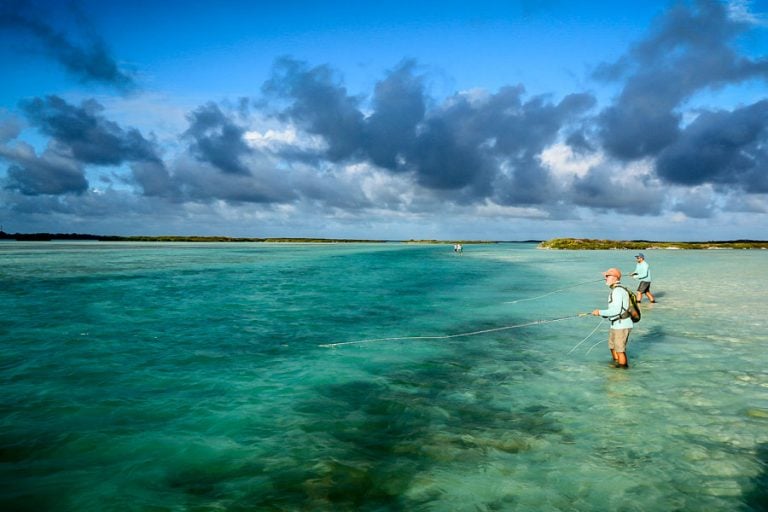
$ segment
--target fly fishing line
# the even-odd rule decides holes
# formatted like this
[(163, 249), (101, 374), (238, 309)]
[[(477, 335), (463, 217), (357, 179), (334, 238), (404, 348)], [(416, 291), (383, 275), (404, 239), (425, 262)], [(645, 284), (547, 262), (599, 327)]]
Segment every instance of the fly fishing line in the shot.
[(437, 340), (454, 338), (471, 336), (537, 325), (547, 324), (586, 316), (585, 312), (580, 314), (557, 318), (544, 320), (540, 320), (519, 324), (457, 334), (434, 336), (414, 336), (394, 337), (367, 339), (318, 345), (319, 347), (332, 348), (349, 345), (358, 345), (377, 342), (392, 341), (415, 340)]
[(602, 324), (604, 320), (602, 317), (600, 321), (589, 335), (576, 344), (568, 353), (569, 354), (573, 352), (577, 348), (588, 339), (594, 335), (597, 330)]
[(603, 280), (601, 279), (598, 280), (592, 280), (584, 282), (571, 285), (551, 291), (541, 295), (533, 297), (503, 302), (506, 304), (512, 304), (539, 299), (565, 290), (584, 285), (589, 284)]

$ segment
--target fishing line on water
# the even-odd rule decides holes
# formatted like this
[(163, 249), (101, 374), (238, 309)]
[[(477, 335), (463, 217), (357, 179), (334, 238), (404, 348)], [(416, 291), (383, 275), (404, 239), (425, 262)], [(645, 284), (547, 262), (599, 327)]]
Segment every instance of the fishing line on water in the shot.
[(571, 285), (551, 291), (539, 296), (503, 302), (506, 304), (513, 304), (521, 302), (534, 300), (538, 299), (572, 288), (600, 281), (603, 281), (603, 279), (596, 280), (592, 280)]
[(586, 312), (579, 314), (544, 320), (540, 320), (519, 324), (463, 333), (438, 336), (416, 336), (394, 337), (367, 339), (318, 345), (319, 347), (332, 348), (348, 345), (357, 345), (377, 342), (407, 340), (436, 340), (453, 338), (470, 336), (524, 327), (538, 325), (547, 324), (587, 316)]
[(602, 324), (604, 322), (604, 318), (601, 318), (600, 322), (599, 322), (589, 335), (576, 344), (568, 353), (569, 354), (571, 353), (583, 343), (592, 336), (594, 335), (597, 330)]
[(598, 345), (604, 341), (602, 340), (598, 340), (595, 344), (594, 343), (586, 353), (588, 355), (591, 351), (593, 349)]

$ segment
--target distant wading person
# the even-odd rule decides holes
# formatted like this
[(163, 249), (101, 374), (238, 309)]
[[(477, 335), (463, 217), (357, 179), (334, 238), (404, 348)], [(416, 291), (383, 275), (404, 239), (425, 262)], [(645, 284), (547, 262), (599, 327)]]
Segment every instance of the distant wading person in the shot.
[(647, 295), (650, 302), (655, 303), (655, 299), (650, 291), (651, 279), (651, 275), (649, 265), (645, 260), (643, 253), (640, 253), (635, 256), (637, 262), (635, 270), (631, 275), (640, 281), (636, 295), (638, 303), (642, 302), (642, 296), (643, 294)]
[(611, 322), (608, 341), (608, 345), (616, 367), (628, 369), (628, 360), (626, 354), (626, 348), (633, 322), (627, 313), (630, 306), (630, 298), (628, 293), (623, 287), (619, 286), (621, 273), (617, 268), (611, 268), (603, 273), (606, 285), (611, 288), (607, 309), (595, 309), (591, 315), (608, 318)]

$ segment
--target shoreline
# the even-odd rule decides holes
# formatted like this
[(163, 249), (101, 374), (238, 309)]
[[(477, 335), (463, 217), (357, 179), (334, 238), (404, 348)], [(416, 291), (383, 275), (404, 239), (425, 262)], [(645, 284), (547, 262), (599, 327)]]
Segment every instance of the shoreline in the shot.
[(684, 241), (618, 240), (579, 238), (556, 238), (548, 240), (460, 240), (414, 239), (401, 240), (300, 237), (238, 237), (216, 236), (180, 236), (172, 235), (150, 236), (138, 235), (134, 236), (100, 235), (77, 233), (7, 233), (0, 230), (0, 241), (41, 242), (65, 241), (122, 242), (206, 243), (283, 243), (306, 244), (400, 244), (427, 245), (454, 244), (472, 245), (514, 243), (537, 244), (537, 249), (552, 250), (714, 250), (737, 249), (768, 249), (768, 241), (758, 240)]
[(378, 243), (429, 244), (454, 244), (458, 243), (467, 245), (480, 244), (519, 243), (540, 243), (541, 240), (512, 241), (506, 242), (487, 240), (443, 240), (421, 239), (395, 240), (373, 239), (361, 239), (302, 237), (238, 237), (216, 236), (181, 236), (171, 235), (149, 236), (140, 235), (134, 236), (100, 235), (77, 233), (7, 233), (0, 230), (0, 241), (29, 241), (36, 242), (69, 241), (118, 242), (188, 242), (211, 243), (310, 243), (327, 244)]
[(750, 240), (709, 241), (693, 242), (667, 241), (628, 240), (585, 239), (575, 238), (557, 238), (541, 242), (537, 248), (548, 250), (714, 250), (737, 249), (768, 249), (768, 241)]

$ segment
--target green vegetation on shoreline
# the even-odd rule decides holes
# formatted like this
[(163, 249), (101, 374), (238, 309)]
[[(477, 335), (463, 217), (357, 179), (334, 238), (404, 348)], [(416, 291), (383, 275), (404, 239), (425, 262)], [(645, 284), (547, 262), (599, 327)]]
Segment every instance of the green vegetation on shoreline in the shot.
[(541, 242), (538, 247), (542, 249), (571, 250), (641, 250), (664, 249), (768, 249), (768, 241), (743, 240), (723, 241), (691, 242), (682, 242), (635, 240), (629, 241), (593, 239), (557, 238)]
[[(446, 240), (424, 239), (394, 240), (366, 239), (295, 238), (268, 238), (208, 236), (123, 236), (68, 233), (7, 233), (0, 230), (0, 240), (31, 241), (88, 241), (111, 242), (189, 242), (206, 243), (210, 242), (227, 243), (250, 242), (273, 243), (395, 243), (418, 244), (494, 244), (503, 243), (502, 241), (482, 240)], [(746, 240), (695, 242), (652, 241), (642, 240), (618, 240), (563, 238), (558, 238), (545, 241), (529, 240), (525, 243), (539, 243), (538, 248), (560, 250), (641, 250), (664, 249), (768, 249), (768, 241)]]
[(216, 236), (122, 236), (70, 233), (19, 233), (11, 234), (0, 231), (0, 240), (31, 241), (91, 241), (114, 242), (228, 242), (295, 243), (394, 243), (400, 242), (414, 244), (491, 244), (499, 242), (490, 241), (458, 240), (454, 241), (428, 240), (409, 240), (405, 241), (395, 240), (361, 239), (298, 238), (291, 238), (287, 237), (277, 238), (230, 237)]
[(11, 234), (0, 231), (0, 240), (33, 241), (95, 241), (118, 242), (254, 242), (277, 243), (379, 243), (388, 242), (384, 240), (331, 239), (319, 238), (247, 238), (216, 236), (126, 236), (98, 235), (71, 233), (64, 234), (58, 233), (19, 233)]
[(433, 240), (429, 239), (419, 240), (411, 239), (402, 241), (403, 243), (414, 244), (460, 244), (464, 245), (477, 244), (496, 244), (500, 242), (496, 241), (470, 240)]

